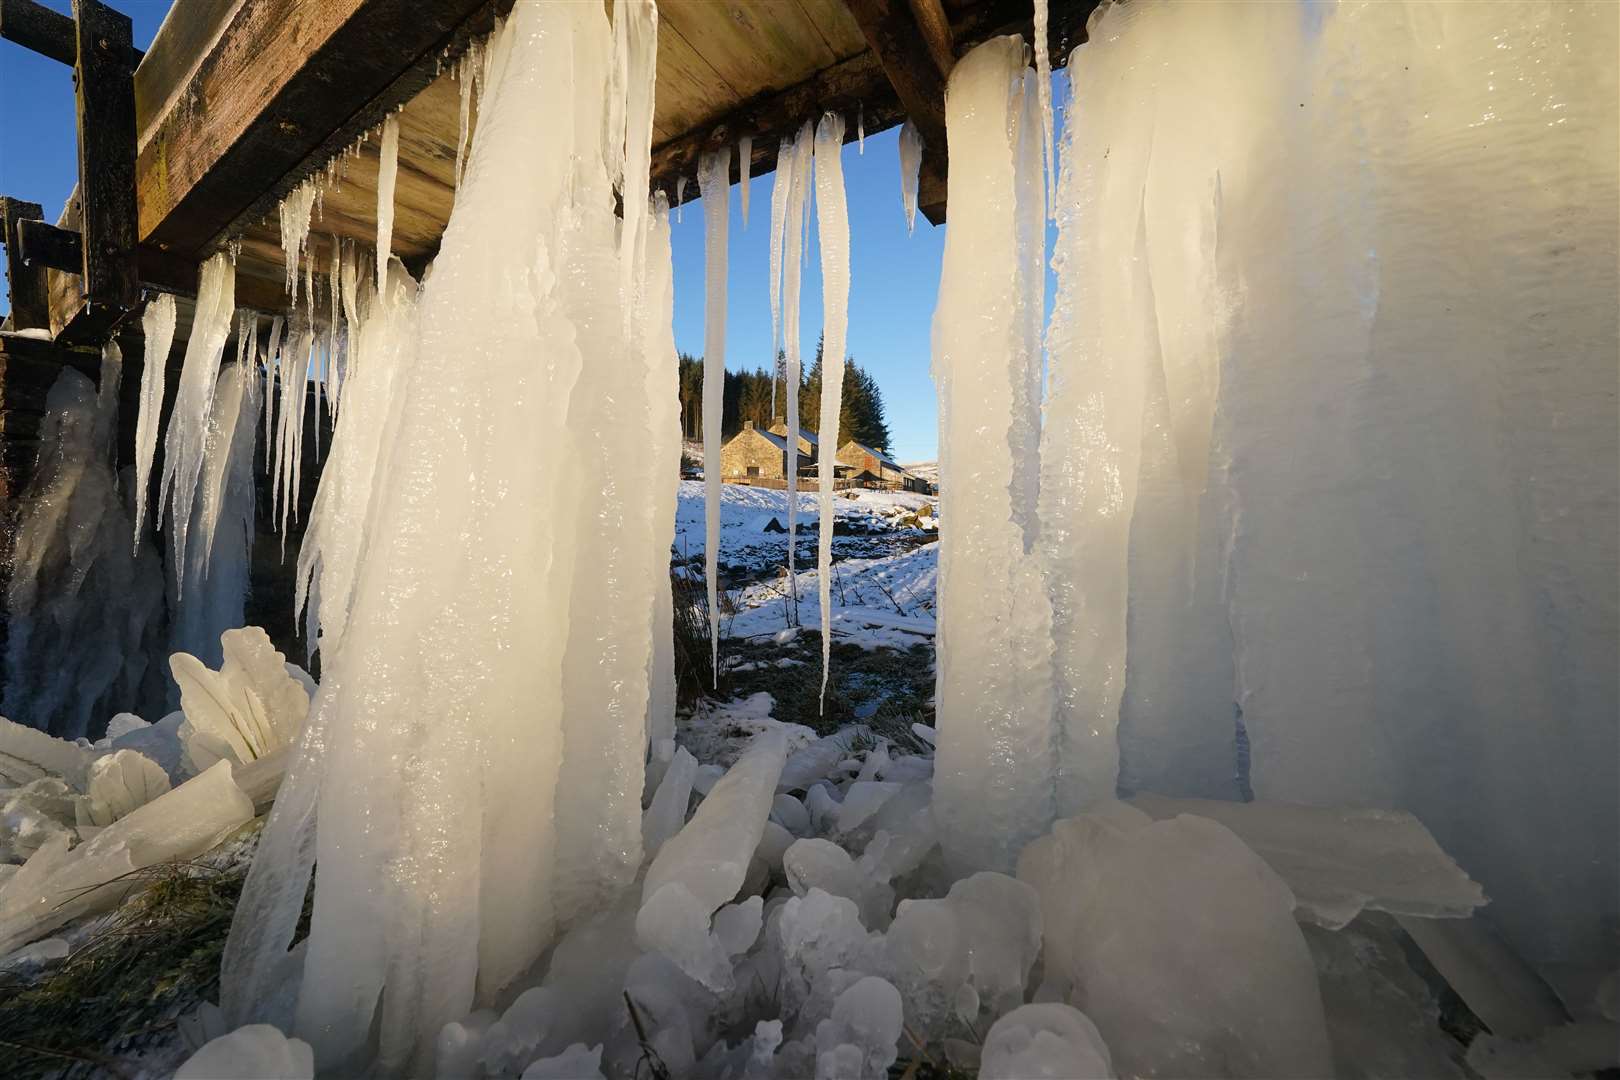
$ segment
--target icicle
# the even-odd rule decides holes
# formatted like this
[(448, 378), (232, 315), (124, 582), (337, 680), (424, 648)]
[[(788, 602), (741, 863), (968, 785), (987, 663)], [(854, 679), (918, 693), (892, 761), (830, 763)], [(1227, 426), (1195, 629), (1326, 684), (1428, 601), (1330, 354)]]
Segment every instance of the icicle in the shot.
[(771, 417), (773, 425), (777, 414), (777, 385), (785, 376), (785, 357), (782, 352), (781, 315), (782, 261), (787, 225), (788, 193), (792, 185), (792, 140), (785, 138), (780, 141), (773, 183), (771, 214), (771, 232), (769, 240), (769, 287), (772, 332), (771, 343), (772, 356)]
[(742, 225), (746, 231), (749, 218), (750, 190), (753, 136), (744, 135), (739, 138), (738, 158), (739, 166), (740, 201)]
[(677, 179), (676, 186), (676, 206), (677, 224), (683, 220), (683, 210), (685, 199), (685, 192), (687, 184), (687, 178), (683, 176)]
[(379, 291), (383, 288), (387, 265), (392, 253), (391, 245), (393, 228), (395, 190), (398, 170), (399, 126), (398, 113), (393, 113), (385, 120), (382, 130), (377, 187), (378, 195), (377, 218), (377, 253), (378, 267), (377, 286)]
[(846, 124), (841, 115), (829, 111), (822, 117), (816, 133), (815, 162), (816, 201), (823, 290), (824, 340), (818, 446), (818, 471), (820, 506), (818, 542), (818, 577), (823, 668), (819, 702), (823, 715), (829, 674), (832, 627), (831, 602), (831, 556), (835, 521), (834, 494), (842, 389), (848, 321), (848, 300), (850, 284), (849, 225), (841, 158)]
[(642, 309), (645, 313), (644, 346), (648, 370), (649, 432), (656, 503), (653, 508), (654, 554), (659, 563), (656, 575), (657, 589), (652, 610), (652, 656), (650, 661), (647, 736), (650, 744), (673, 738), (677, 696), (674, 650), (672, 582), (666, 555), (673, 543), (679, 487), (666, 479), (678, 473), (681, 448), (678, 360), (673, 333), (674, 287), (667, 194), (658, 191), (654, 199), (651, 222), (646, 239)]
[(1040, 117), (1041, 151), (1044, 168), (1044, 204), (1048, 209), (1043, 212), (1043, 217), (1055, 212), (1056, 166), (1053, 146), (1054, 128), (1052, 97), (1052, 72), (1049, 53), (1048, 0), (1033, 0), (1033, 23), (1035, 66)]
[(315, 338), (315, 329), (302, 314), (294, 312), (288, 342), (282, 354), (279, 420), (276, 437), (277, 470), (273, 490), (273, 505), (278, 511), (279, 530), (282, 535), (282, 551), (285, 556), (286, 531), (289, 516), (296, 518), (296, 508), (301, 479), (302, 445), (311, 360)]
[(1021, 128), (1026, 127), (1024, 43), (1012, 36), (991, 39), (964, 56), (951, 75), (946, 99), (953, 203), (976, 211), (954, 216), (947, 234), (933, 333), (933, 371), (939, 394), (941, 515), (952, 524), (941, 535), (937, 696), (939, 716), (934, 803), (947, 860), (957, 868), (1009, 870), (1021, 847), (1051, 824), (1056, 803), (1050, 608), (1040, 561), (1026, 553), (1026, 532), (1015, 518), (1015, 481), (1034, 449), (1022, 429), (1018, 387), (1029, 362), (1028, 310), (1020, 298), (1041, 283), (1018, 240), (1028, 218), (1043, 213), (1043, 207), (1021, 205)]
[(459, 94), (459, 130), (457, 144), (454, 184), (458, 192), (463, 173), (466, 146), (468, 141), (473, 85), (473, 73), (475, 62), (476, 44), (458, 59), (457, 70), (457, 78)]
[(921, 135), (909, 118), (903, 126), (899, 138), (899, 151), (903, 206), (908, 232), (913, 232), (918, 200), (918, 184), (923, 145)]
[(272, 320), (265, 360), (263, 399), (264, 423), (264, 455), (265, 471), (268, 476), (275, 471), (275, 464), (271, 452), (277, 365), (280, 355), (281, 341), (285, 317), (277, 315)]
[(858, 153), (860, 156), (864, 156), (864, 140), (865, 136), (864, 123), (864, 102), (858, 106), (858, 120), (857, 131)]
[(702, 413), (706, 501), (705, 570), (714, 686), (718, 688), (718, 651), (720, 616), (718, 584), (718, 555), (720, 542), (721, 460), (727, 285), (727, 242), (729, 207), (729, 147), (722, 147), (702, 157), (699, 170), (700, 192), (704, 202), (706, 267), (705, 347), (703, 374)]
[(142, 317), (144, 354), (140, 401), (136, 429), (136, 509), (133, 543), (137, 550), (144, 521), (152, 466), (154, 462), (166, 376), (166, 367), (176, 327), (177, 311), (174, 297), (164, 292), (149, 303)]
[[(170, 520), (178, 549), (184, 551), (198, 479), (201, 473), (208, 423), (220, 357), (230, 329), (234, 306), (234, 269), (224, 251), (211, 256), (201, 267), (199, 290), (177, 394), (165, 440), (165, 460), (158, 507), (170, 505)], [(176, 566), (177, 592), (183, 596), (183, 567)]]
[(610, 107), (610, 144), (616, 149), (608, 170), (621, 194), (624, 216), (619, 245), (620, 289), (627, 334), (635, 324), (638, 305), (634, 300), (640, 256), (645, 245), (649, 208), (648, 197), (655, 86), (658, 18), (656, 5), (649, 0), (640, 0), (614, 8), (615, 62), (614, 86), (622, 89), (623, 99)]
[(301, 183), (280, 202), (278, 209), (280, 224), (280, 237), (286, 272), (286, 290), (296, 299), (297, 267), (306, 245), (318, 189), (315, 178), (310, 178)]
[(338, 409), (344, 371), (339, 359), (339, 346), (338, 323), (340, 312), (340, 286), (342, 272), (341, 245), (339, 239), (334, 234), (330, 237), (331, 253), (328, 274), (328, 325), (327, 340), (328, 354), (327, 387), (329, 411), (335, 416)]
[(801, 379), (800, 285), (812, 178), (811, 173), (814, 151), (813, 127), (807, 120), (796, 136), (791, 158), (792, 177), (788, 191), (786, 221), (787, 229), (783, 292), (783, 317), (785, 341), (786, 448), (785, 468), (787, 484), (787, 570), (793, 622), (797, 626), (796, 544), (798, 456), (801, 437), (799, 407)]
[[(223, 661), (220, 634), (244, 624), (254, 517), (253, 461), (257, 428), (257, 380), (251, 365), (251, 353), (244, 346), (238, 354), (250, 358), (225, 365), (217, 377), (208, 425), (206, 451), (189, 536), (183, 549), (174, 533), (171, 557), (178, 574), (181, 566), (189, 585), (183, 597), (173, 597), (170, 650), (190, 653), (211, 666)], [(254, 316), (245, 312), (238, 329), (247, 329)]]

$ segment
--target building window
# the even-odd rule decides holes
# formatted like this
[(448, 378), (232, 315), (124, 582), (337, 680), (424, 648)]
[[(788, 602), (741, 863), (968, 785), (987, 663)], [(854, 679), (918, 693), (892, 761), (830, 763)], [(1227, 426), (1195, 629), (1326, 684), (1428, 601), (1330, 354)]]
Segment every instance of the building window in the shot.
[(756, 478), (760, 476), (760, 470), (758, 466), (748, 466), (746, 470), (746, 475), (752, 478)]

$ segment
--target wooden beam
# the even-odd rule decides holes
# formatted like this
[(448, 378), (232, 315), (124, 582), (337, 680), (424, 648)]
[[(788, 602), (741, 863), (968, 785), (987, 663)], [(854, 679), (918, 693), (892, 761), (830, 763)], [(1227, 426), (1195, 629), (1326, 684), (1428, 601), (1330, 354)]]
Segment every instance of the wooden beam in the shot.
[(239, 7), (194, 72), (178, 106), (163, 119), (141, 150), (137, 166), (141, 239), (161, 249), (200, 258), (245, 221), (261, 218), (288, 191), (429, 83), (439, 62), (492, 25), (495, 16), (511, 6), (507, 0), (255, 0)]
[(130, 19), (97, 0), (74, 0), (77, 59), (75, 69), (77, 115), (84, 306), (62, 331), (68, 342), (99, 343), (139, 306), (139, 282), (135, 256), (136, 234), (135, 147), (136, 139), (133, 70), (130, 65), (132, 26)]
[[(732, 180), (741, 180), (734, 152), (739, 136), (753, 135), (750, 175), (761, 175), (774, 169), (781, 138), (792, 137), (806, 120), (815, 120), (825, 111), (838, 111), (850, 116), (863, 109), (866, 131), (870, 134), (900, 123), (904, 117), (879, 63), (871, 53), (863, 53), (817, 72), (813, 77), (782, 91), (752, 98), (706, 127), (654, 146), (651, 157), (651, 187), (667, 191), (672, 206), (677, 205), (677, 180), (688, 177), (683, 202), (698, 198), (697, 169), (701, 154), (726, 144), (734, 147)], [(846, 143), (859, 137), (855, 124), (846, 129)]]
[(49, 306), (45, 269), (43, 265), (33, 266), (26, 262), (20, 233), (22, 219), (38, 219), (42, 213), (40, 205), (5, 197), (0, 199), (0, 241), (5, 244), (11, 313), (11, 327), (16, 330), (49, 329)]
[[(33, 0), (0, 0), (0, 37), (70, 67), (75, 66), (77, 58), (77, 46), (74, 19), (52, 10)], [(129, 70), (138, 66), (144, 54), (130, 45)]]
[(954, 38), (950, 24), (941, 4), (941, 0), (909, 0), (909, 6), (928, 53), (943, 78), (948, 78), (955, 62)]

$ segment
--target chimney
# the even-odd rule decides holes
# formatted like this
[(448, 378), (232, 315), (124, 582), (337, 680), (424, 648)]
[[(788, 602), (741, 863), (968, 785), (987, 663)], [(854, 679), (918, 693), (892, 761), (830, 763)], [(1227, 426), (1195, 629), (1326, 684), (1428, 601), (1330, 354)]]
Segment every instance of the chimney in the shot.
[(743, 421), (743, 430), (754, 430), (755, 426), (755, 422), (750, 419)]

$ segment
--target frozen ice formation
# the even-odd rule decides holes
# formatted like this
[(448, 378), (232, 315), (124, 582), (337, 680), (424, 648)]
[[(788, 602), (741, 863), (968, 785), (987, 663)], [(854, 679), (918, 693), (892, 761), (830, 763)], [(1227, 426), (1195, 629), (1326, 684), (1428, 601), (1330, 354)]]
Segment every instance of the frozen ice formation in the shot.
[[(673, 386), (667, 328), (627, 320), (621, 259), (631, 257), (634, 292), (667, 299), (668, 252), (662, 220), (625, 254), (614, 209), (616, 185), (627, 207), (648, 202), (615, 146), (632, 155), (642, 71), (614, 78), (615, 33), (601, 7), (521, 3), (489, 44), (489, 77), (463, 178), (438, 257), (414, 298), (415, 329), (404, 333), (369, 493), (335, 512), (364, 515), (340, 643), (323, 646), (323, 679), (255, 856), (222, 963), (222, 1007), (233, 1024), (266, 1018), (312, 872), (317, 896), (290, 1033), (309, 1042), (323, 1068), (365, 1057), (383, 1074), (431, 1069), (443, 1027), (492, 1002), (604, 896), (627, 886), (641, 860), (643, 778), (657, 577), (669, 574), (655, 534), (672, 535), (673, 506), (659, 498), (645, 431), (659, 421), (658, 455), (674, 476), (673, 415), (651, 396)], [(607, 488), (584, 481), (600, 469), (603, 431), (623, 440)], [(345, 386), (340, 422), (356, 407), (365, 354)], [(625, 41), (627, 63), (651, 62), (653, 50)], [(616, 8), (650, 30), (650, 14), (631, 2)], [(603, 539), (607, 522), (622, 522), (626, 534)]]
[[(221, 369), (211, 403), (190, 527), (185, 533), (170, 530), (170, 562), (176, 567), (175, 592), (171, 597), (170, 649), (190, 653), (213, 665), (221, 662), (221, 633), (244, 624), (255, 507), (253, 464), (257, 433), (259, 383), (246, 355)], [(252, 323), (248, 315), (242, 330)]]
[(1110, 1080), (1113, 1076), (1109, 1052), (1096, 1026), (1080, 1011), (1059, 1002), (1022, 1005), (1000, 1016), (984, 1038), (978, 1075), (981, 1080)]
[(719, 663), (720, 614), (718, 583), (718, 560), (720, 541), (721, 455), (726, 333), (730, 147), (725, 145), (706, 154), (700, 161), (699, 178), (705, 213), (705, 332), (702, 391), (703, 452), (706, 516), (704, 557), (713, 686), (718, 689), (720, 672)]
[(1315, 969), (1293, 914), (1294, 898), (1281, 878), (1224, 825), (1188, 814), (1156, 823), (1141, 811), (1119, 803), (1103, 803), (1095, 810), (1055, 823), (1052, 832), (1029, 845), (1019, 859), (1019, 877), (1040, 894), (1046, 980), (1096, 1023), (1122, 1076), (1329, 1076), (1331, 1056)]
[[(841, 159), (845, 128), (843, 116), (831, 111), (821, 117), (815, 137), (814, 173), (823, 294), (823, 366), (818, 432), (838, 434), (849, 314), (848, 305), (850, 282), (850, 232)], [(824, 711), (830, 664), (832, 635), (831, 574), (834, 521), (834, 486), (839, 438), (818, 439), (819, 526), (818, 531), (818, 587), (821, 622), (822, 670), (820, 705)]]
[(288, 1037), (275, 1027), (263, 1023), (239, 1028), (208, 1042), (186, 1061), (174, 1074), (174, 1080), (314, 1080), (315, 1070), (312, 1048), (303, 1041)]
[(36, 850), (18, 871), (0, 883), (0, 956), (78, 917), (116, 905), (128, 890), (128, 874), (167, 860), (190, 857), (205, 850), (254, 816), (252, 801), (233, 782), (230, 764), (221, 762), (196, 777), (122, 816), (70, 851), (68, 836), (55, 837)]
[(574, 1043), (560, 1054), (538, 1060), (530, 1064), (521, 1075), (521, 1080), (604, 1080), (601, 1068), (602, 1046), (587, 1047), (580, 1043)]
[(134, 543), (138, 550), (141, 531), (144, 527), (147, 496), (158, 436), (168, 357), (176, 328), (177, 310), (174, 296), (164, 292), (149, 302), (142, 316), (144, 347), (141, 388), (137, 418), (135, 491), (136, 503)]
[(393, 112), (383, 122), (379, 148), (379, 160), (377, 184), (377, 226), (376, 253), (377, 289), (381, 293), (385, 287), (387, 270), (392, 256), (392, 240), (395, 194), (398, 171), (399, 137), (399, 115)]
[(1231, 830), (1284, 880), (1295, 897), (1297, 918), (1335, 930), (1347, 924), (1364, 908), (1427, 918), (1463, 918), (1487, 902), (1483, 892), (1441, 847), (1413, 815), (1401, 811), (1341, 809), (1257, 801), (1246, 803), (1142, 795), (1130, 803), (1160, 821), (1186, 814), (1217, 821)]
[(643, 900), (649, 900), (666, 884), (677, 883), (685, 887), (706, 915), (734, 897), (743, 883), (751, 858), (761, 839), (785, 759), (785, 739), (779, 732), (768, 732), (759, 736), (719, 782), (712, 788), (684, 828), (662, 846), (648, 868), (642, 888)]
[(903, 1008), (899, 992), (883, 978), (867, 975), (842, 992), (833, 1004), (831, 1016), (817, 1024), (816, 1035), (816, 1080), (842, 1080), (849, 1077), (884, 1077), (898, 1056), (897, 1046), (903, 1028)]
[[(226, 252), (218, 252), (205, 261), (199, 272), (198, 295), (178, 388), (165, 439), (164, 462), (159, 501), (159, 515), (168, 504), (173, 545), (177, 551), (186, 552), (194, 502), (202, 472), (220, 360), (233, 322), (236, 268)], [(184, 598), (184, 569), (175, 567), (176, 592)]]
[(82, 837), (86, 834), (87, 827), (105, 827), (172, 790), (169, 776), (157, 762), (135, 750), (123, 749), (95, 759), (87, 770), (84, 797), (76, 803), (76, 823)]
[(65, 367), (47, 394), (35, 475), (20, 493), (11, 557), (11, 575), (3, 598), (8, 634), (3, 658), (5, 691), (0, 710), (18, 722), (68, 739), (100, 736), (100, 725), (119, 708), (146, 708), (163, 700), (162, 678), (153, 662), (161, 656), (162, 573), (154, 546), (143, 539), (131, 549), (133, 483), (120, 484), (113, 465), (122, 358), (115, 343), (103, 352), (99, 388), (79, 371)]
[(309, 709), (309, 695), (304, 685), (289, 672), (284, 655), (276, 651), (265, 632), (256, 626), (225, 631), (221, 638), (223, 664), (216, 672), (188, 653), (175, 653), (170, 659), (171, 672), (180, 689), (181, 706), (186, 718), (179, 732), (191, 770), (199, 772), (222, 760), (245, 766), (285, 748), (297, 737)]
[(903, 124), (898, 144), (903, 211), (909, 233), (914, 230), (918, 201), (919, 174), (923, 149), (922, 137), (909, 117)]
[(952, 480), (941, 489), (940, 508), (951, 527), (942, 534), (938, 593), (942, 617), (937, 642), (939, 739), (935, 806), (948, 856), (957, 869), (1011, 869), (1020, 847), (1046, 829), (1053, 817), (1059, 747), (1053, 710), (1051, 609), (1040, 564), (1029, 552), (1034, 492), (1018, 482), (1037, 458), (1030, 386), (1039, 386), (1040, 350), (1029, 319), (1028, 297), (1040, 288), (1039, 264), (1020, 247), (1020, 237), (1038, 230), (1044, 210), (1027, 182), (1036, 145), (1027, 137), (1032, 121), (1022, 39), (1002, 36), (976, 48), (958, 63), (950, 77), (947, 112), (953, 197), (983, 210), (955, 220), (946, 235), (939, 299), (933, 329), (933, 373), (939, 396), (940, 467)]

